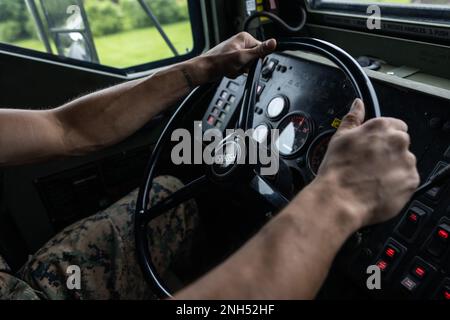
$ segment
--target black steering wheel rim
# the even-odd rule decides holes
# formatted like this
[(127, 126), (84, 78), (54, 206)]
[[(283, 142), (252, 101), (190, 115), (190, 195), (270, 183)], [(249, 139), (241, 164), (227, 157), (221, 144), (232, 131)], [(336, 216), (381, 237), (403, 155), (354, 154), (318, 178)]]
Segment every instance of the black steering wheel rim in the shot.
[[(183, 190), (188, 190), (188, 187), (197, 188), (203, 188), (206, 181), (199, 179), (193, 182), (166, 202), (163, 200), (158, 204), (149, 209), (149, 193), (152, 187), (158, 160), (164, 146), (170, 137), (180, 117), (189, 112), (190, 106), (211, 89), (212, 85), (208, 84), (194, 90), (177, 109), (164, 130), (150, 158), (143, 184), (140, 188), (136, 205), (135, 218), (135, 243), (138, 260), (146, 280), (159, 298), (166, 298), (171, 297), (170, 291), (158, 273), (152, 261), (147, 239), (148, 231), (148, 223), (167, 209), (188, 200), (187, 195)], [(362, 99), (366, 107), (366, 119), (380, 117), (381, 113), (376, 92), (369, 78), (355, 59), (339, 47), (322, 40), (311, 38), (291, 38), (287, 40), (278, 42), (277, 51), (306, 51), (318, 54), (329, 59), (341, 69), (350, 81), (358, 98)], [(238, 128), (247, 129), (252, 125), (253, 117), (253, 110), (256, 100), (256, 88), (263, 63), (260, 58), (252, 67), (248, 75), (246, 86), (242, 102), (241, 114), (238, 123)], [(281, 205), (288, 200), (275, 196), (274, 203)], [(258, 180), (260, 184), (265, 182)]]

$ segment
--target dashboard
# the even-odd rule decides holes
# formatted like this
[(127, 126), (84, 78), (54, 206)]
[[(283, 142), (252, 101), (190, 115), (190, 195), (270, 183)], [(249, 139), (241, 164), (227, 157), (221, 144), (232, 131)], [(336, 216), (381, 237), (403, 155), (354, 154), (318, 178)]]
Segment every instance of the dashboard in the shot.
[[(373, 298), (401, 298), (410, 299), (421, 298), (450, 300), (450, 183), (433, 189), (425, 194), (411, 200), (400, 214), (391, 221), (359, 231), (348, 240), (336, 259), (336, 271), (346, 279), (345, 286), (349, 284)], [(355, 92), (343, 73), (335, 67), (288, 54), (274, 54), (266, 58), (257, 91), (257, 102), (253, 121), (254, 139), (260, 142), (270, 138), (270, 129), (279, 129), (279, 138), (271, 142), (278, 151), (294, 177), (291, 196), (315, 177), (331, 138), (354, 99)], [(448, 100), (405, 88), (396, 87), (387, 82), (373, 81), (379, 98), (383, 116), (400, 118), (408, 124), (412, 142), (411, 151), (417, 156), (419, 173), (423, 182), (439, 169), (450, 163), (450, 104)], [(203, 130), (211, 128), (225, 129), (234, 127), (238, 114), (238, 106), (244, 90), (245, 75), (235, 79), (225, 79), (220, 83), (203, 119)], [(367, 280), (370, 275), (367, 268), (375, 264), (381, 272), (381, 288), (368, 288)]]

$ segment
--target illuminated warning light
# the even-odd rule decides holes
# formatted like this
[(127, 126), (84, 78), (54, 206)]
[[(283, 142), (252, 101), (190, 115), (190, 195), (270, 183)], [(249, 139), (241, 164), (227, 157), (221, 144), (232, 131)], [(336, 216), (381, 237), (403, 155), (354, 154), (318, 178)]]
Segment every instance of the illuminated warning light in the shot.
[(393, 248), (387, 248), (385, 252), (387, 256), (391, 257), (392, 259), (395, 256), (396, 252)]
[(409, 220), (413, 221), (411, 222), (416, 222), (418, 221), (418, 217), (416, 213), (411, 213), (409, 216)]
[(381, 271), (385, 271), (388, 265), (388, 263), (383, 260), (379, 260), (381, 261), (378, 261), (376, 265), (380, 268)]
[(418, 277), (422, 278), (424, 277), (426, 273), (425, 269), (424, 269), (420, 267), (416, 267), (414, 271), (414, 272)]
[(209, 123), (207, 124), (214, 125), (215, 119), (213, 116), (210, 116), (207, 121)]
[(450, 292), (446, 290), (445, 292), (444, 290), (444, 297), (446, 300), (450, 300)]
[(438, 234), (439, 237), (446, 240), (446, 238), (447, 240), (449, 236), (448, 232), (442, 229), (439, 229)]
[(257, 92), (259, 95), (262, 91), (263, 87), (262, 85), (258, 85), (257, 88)]

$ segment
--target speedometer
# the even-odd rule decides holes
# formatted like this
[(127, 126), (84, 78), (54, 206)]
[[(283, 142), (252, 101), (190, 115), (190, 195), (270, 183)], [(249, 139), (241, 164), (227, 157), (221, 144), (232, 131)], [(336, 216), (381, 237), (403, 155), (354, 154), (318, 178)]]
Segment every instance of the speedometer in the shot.
[(307, 163), (308, 167), (315, 177), (317, 175), (320, 167), (327, 151), (331, 139), (335, 132), (336, 131), (332, 130), (323, 133), (318, 136), (312, 143), (308, 151), (307, 156)]
[(301, 112), (296, 112), (288, 115), (281, 121), (278, 127), (279, 132), (279, 136), (275, 142), (275, 146), (278, 150), (281, 155), (289, 157), (294, 155), (300, 151), (304, 147), (313, 131), (313, 123), (309, 117), (305, 114)]

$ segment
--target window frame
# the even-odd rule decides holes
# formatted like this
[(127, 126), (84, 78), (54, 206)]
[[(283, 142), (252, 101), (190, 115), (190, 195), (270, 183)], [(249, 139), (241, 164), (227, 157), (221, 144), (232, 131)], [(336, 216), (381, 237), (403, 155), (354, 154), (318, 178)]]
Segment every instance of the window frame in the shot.
[(167, 58), (138, 65), (122, 68), (89, 62), (31, 49), (21, 47), (6, 43), (0, 42), (0, 53), (2, 51), (37, 59), (60, 64), (64, 64), (85, 69), (116, 75), (122, 77), (127, 77), (131, 75), (156, 69), (173, 64), (188, 60), (202, 53), (206, 48), (206, 41), (203, 20), (202, 7), (203, 1), (195, 0), (187, 0), (193, 40), (193, 49), (188, 53), (177, 56)]
[[(310, 16), (310, 22), (336, 27), (343, 27), (349, 29), (390, 36), (396, 36), (413, 40), (424, 40), (432, 43), (450, 45), (450, 7), (436, 5), (436, 6), (420, 4), (412, 6), (399, 4), (377, 3), (378, 2), (357, 3), (344, 0), (333, 1), (321, 0), (305, 0)], [(370, 16), (366, 13), (367, 7), (373, 4), (380, 6), (382, 15), (380, 21), (382, 26), (381, 30), (369, 30), (364, 26), (368, 16)]]

